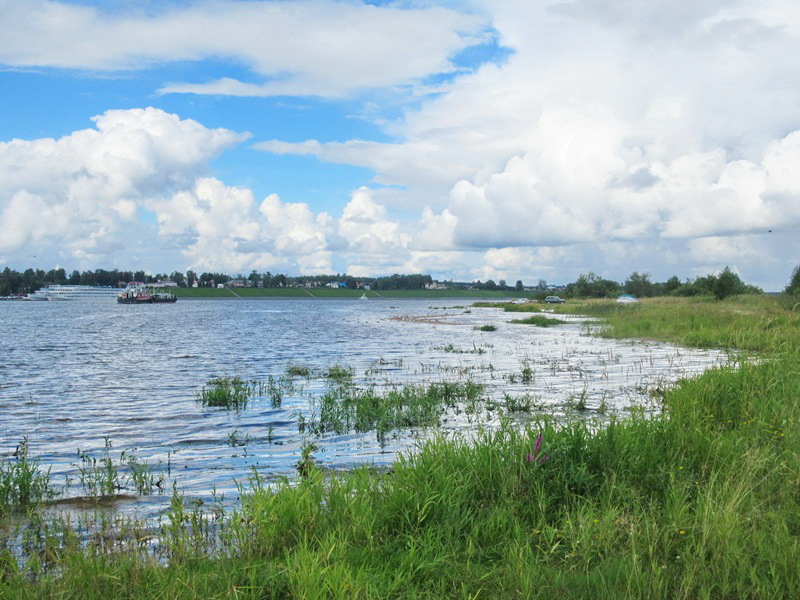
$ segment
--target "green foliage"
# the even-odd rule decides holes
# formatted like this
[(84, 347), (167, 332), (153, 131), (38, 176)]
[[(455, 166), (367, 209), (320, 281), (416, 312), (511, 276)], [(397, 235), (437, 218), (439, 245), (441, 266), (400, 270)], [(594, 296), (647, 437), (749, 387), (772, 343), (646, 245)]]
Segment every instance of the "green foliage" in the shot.
[(655, 288), (652, 282), (651, 283), (649, 273), (643, 273), (633, 272), (625, 282), (624, 287), (625, 292), (640, 298), (655, 296)]
[(545, 316), (546, 315), (533, 315), (523, 319), (512, 320), (511, 323), (520, 324), (529, 324), (541, 327), (550, 327), (564, 324), (564, 321)]
[(490, 324), (486, 324), (481, 326), (476, 327), (477, 330), (487, 332), (492, 332), (497, 330), (497, 326)]
[(800, 264), (794, 268), (790, 281), (787, 285), (784, 291), (785, 294), (793, 296), (800, 296)]
[(734, 273), (726, 266), (722, 272), (717, 277), (713, 287), (714, 296), (719, 300), (727, 298), (733, 295), (743, 293), (745, 286), (737, 274)]
[(617, 282), (602, 278), (593, 272), (580, 274), (576, 282), (567, 285), (566, 290), (567, 294), (572, 297), (591, 298), (600, 298), (614, 296), (618, 294), (621, 288)]
[(290, 365), (287, 369), (287, 375), (291, 377), (303, 377), (307, 378), (311, 376), (311, 370), (309, 367), (301, 365)]
[(475, 403), (479, 398), (480, 386), (468, 381), (464, 383), (441, 382), (424, 387), (418, 386), (405, 386), (380, 393), (373, 388), (362, 389), (351, 385), (339, 385), (329, 390), (320, 397), (311, 417), (299, 421), (300, 432), (321, 435), (330, 432), (342, 434), (354, 431), (359, 433), (374, 431), (381, 442), (388, 433), (395, 430), (437, 425), (441, 416), (448, 407), (454, 407), (459, 403)]
[(195, 393), (195, 397), (203, 406), (239, 409), (246, 408), (249, 399), (255, 392), (254, 382), (246, 382), (237, 376), (231, 377), (226, 376), (210, 380), (203, 386), (200, 392)]
[(339, 365), (334, 365), (330, 367), (329, 366), (326, 376), (329, 379), (337, 381), (348, 381), (352, 379), (353, 375), (352, 369)]
[(28, 441), (26, 437), (18, 444), (12, 457), (0, 460), (0, 516), (29, 506), (38, 504), (52, 497), (54, 493), (50, 485), (50, 468), (43, 472), (39, 468), (38, 460), (30, 458)]

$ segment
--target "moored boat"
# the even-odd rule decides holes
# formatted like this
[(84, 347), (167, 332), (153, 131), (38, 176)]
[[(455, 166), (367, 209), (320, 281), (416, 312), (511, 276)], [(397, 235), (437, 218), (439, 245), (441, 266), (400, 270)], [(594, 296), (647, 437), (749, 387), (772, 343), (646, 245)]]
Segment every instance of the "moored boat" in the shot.
[(163, 303), (173, 303), (177, 301), (177, 297), (172, 293), (165, 291), (156, 291), (150, 287), (143, 283), (134, 281), (127, 284), (126, 288), (117, 296), (117, 302), (124, 304), (140, 304)]
[(117, 292), (118, 288), (107, 286), (69, 285), (51, 284), (23, 297), (22, 300), (35, 301), (87, 300), (111, 300)]

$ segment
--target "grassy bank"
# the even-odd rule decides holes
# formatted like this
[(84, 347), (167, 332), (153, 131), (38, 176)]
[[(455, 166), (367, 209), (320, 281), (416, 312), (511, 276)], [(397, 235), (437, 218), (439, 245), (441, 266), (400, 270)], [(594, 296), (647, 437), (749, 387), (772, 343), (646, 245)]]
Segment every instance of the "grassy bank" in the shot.
[(314, 288), (174, 288), (170, 290), (180, 298), (227, 298), (325, 298), (356, 299), (364, 295), (371, 299), (389, 298), (432, 299), (462, 298), (467, 299), (494, 299), (515, 298), (528, 297), (528, 293), (513, 291), (468, 290), (427, 290), (423, 289), (415, 290), (392, 290), (370, 291), (346, 289)]
[(665, 393), (663, 413), (655, 417), (635, 414), (602, 426), (586, 421), (559, 423), (544, 418), (521, 432), (510, 424), (472, 440), (458, 438), (429, 440), (414, 455), (401, 456), (390, 473), (377, 473), (367, 468), (336, 475), (315, 468), (311, 446), (296, 481), (268, 489), (256, 475), (237, 512), (225, 515), (187, 506), (177, 494), (155, 550), (147, 545), (148, 535), (99, 536), (83, 548), (63, 525), (48, 525), (26, 548), (33, 558), (23, 567), (0, 545), (0, 598), (122, 598), (535, 598), (800, 598), (800, 425), (800, 320), (769, 298), (741, 298), (724, 301), (650, 301), (622, 308), (611, 302), (569, 303), (557, 309), (600, 317), (608, 323), (602, 335), (672, 340), (700, 346), (721, 346), (758, 353), (758, 360), (712, 370)]

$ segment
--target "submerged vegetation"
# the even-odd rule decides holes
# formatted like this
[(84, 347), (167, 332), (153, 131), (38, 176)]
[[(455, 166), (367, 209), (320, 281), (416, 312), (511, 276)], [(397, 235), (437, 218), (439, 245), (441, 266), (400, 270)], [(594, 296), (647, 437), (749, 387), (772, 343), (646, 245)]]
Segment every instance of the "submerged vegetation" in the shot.
[(522, 319), (516, 319), (511, 321), (511, 323), (518, 324), (528, 324), (540, 327), (548, 327), (560, 325), (564, 323), (562, 320), (557, 319), (543, 315), (531, 315), (533, 316)]
[[(468, 436), (440, 436), (421, 443), (415, 452), (399, 456), (389, 473), (363, 467), (340, 473), (325, 472), (314, 459), (315, 444), (306, 444), (297, 465), (298, 478), (267, 483), (257, 471), (241, 490), (242, 504), (233, 510), (192, 506), (175, 491), (171, 510), (157, 532), (121, 527), (130, 543), (109, 544), (106, 535), (78, 545), (64, 520), (40, 528), (24, 549), (29, 560), (21, 562), (0, 542), (0, 597), (339, 598), (433, 597), (650, 598), (800, 598), (800, 446), (800, 314), (779, 298), (744, 296), (724, 300), (654, 299), (629, 307), (606, 301), (565, 304), (555, 310), (599, 318), (587, 326), (599, 335), (667, 340), (698, 347), (723, 347), (738, 351), (736, 361), (664, 391), (660, 413), (639, 412), (603, 421), (533, 417), (524, 428), (507, 419), (495, 430)], [(469, 383), (379, 391), (352, 386), (349, 376), (329, 377), (328, 396), (306, 423), (308, 430), (349, 431), (361, 427), (384, 431), (434, 420), (440, 407), (480, 396), (480, 389)], [(3, 460), (0, 467), (5, 512), (43, 501), (46, 475), (24, 449), (25, 467), (20, 469), (19, 456)], [(505, 396), (508, 412), (531, 412), (536, 401), (531, 396)], [(534, 378), (530, 365), (522, 377)]]
[(246, 381), (237, 376), (231, 377), (224, 376), (210, 380), (195, 396), (198, 401), (205, 406), (212, 407), (218, 407), (238, 409), (246, 407), (248, 401), (255, 393), (255, 383)]
[(443, 382), (426, 386), (404, 386), (381, 393), (372, 388), (364, 389), (348, 385), (340, 385), (324, 393), (319, 400), (319, 404), (311, 418), (301, 420), (300, 431), (321, 435), (328, 432), (343, 434), (351, 431), (360, 432), (375, 431), (379, 440), (383, 441), (390, 431), (411, 428), (426, 427), (437, 425), (445, 409), (454, 407), (460, 403), (472, 403), (477, 402), (481, 387), (468, 381), (464, 383)]

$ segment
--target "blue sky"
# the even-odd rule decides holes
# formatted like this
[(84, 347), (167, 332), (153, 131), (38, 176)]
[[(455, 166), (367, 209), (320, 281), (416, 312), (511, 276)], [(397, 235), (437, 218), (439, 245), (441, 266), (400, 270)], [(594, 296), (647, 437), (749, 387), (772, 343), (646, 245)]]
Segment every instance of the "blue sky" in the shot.
[(587, 270), (621, 281), (633, 271), (648, 271), (655, 280), (702, 275), (730, 266), (747, 281), (771, 290), (782, 289), (800, 258), (800, 68), (794, 59), (800, 49), (800, 11), (788, 0), (676, 3), (665, 0), (496, 0), (390, 2), (218, 0), (161, 2), (0, 0), (0, 262), (0, 266), (171, 270), (280, 271), (295, 274), (346, 272), (361, 276), (420, 271), (441, 279), (568, 282)]

